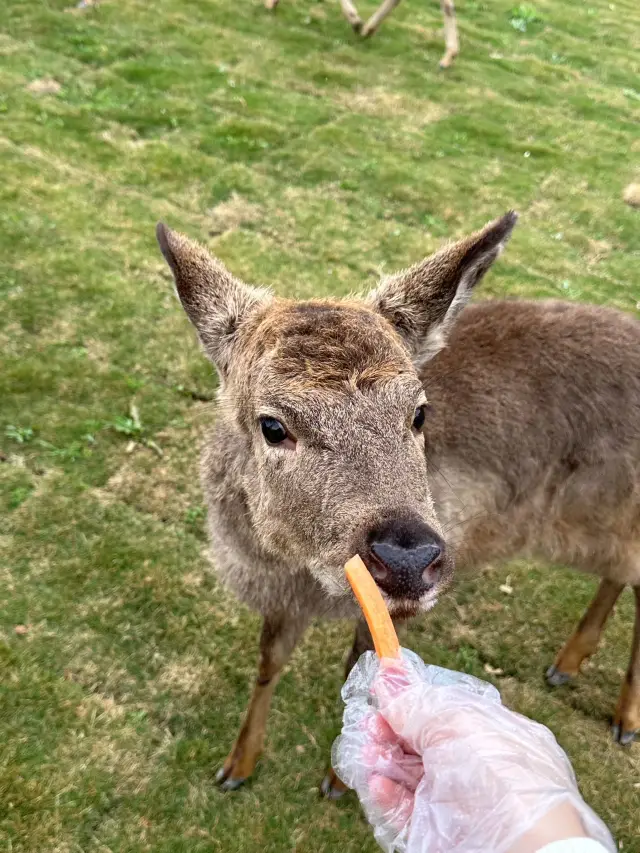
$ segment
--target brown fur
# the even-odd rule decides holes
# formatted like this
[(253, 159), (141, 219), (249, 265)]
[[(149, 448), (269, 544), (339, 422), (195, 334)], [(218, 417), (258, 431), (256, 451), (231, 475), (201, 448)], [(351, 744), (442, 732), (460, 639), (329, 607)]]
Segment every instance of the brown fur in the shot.
[[(463, 567), (522, 555), (569, 564), (604, 578), (605, 586), (549, 678), (555, 684), (577, 671), (583, 657), (593, 652), (600, 632), (622, 585), (640, 586), (640, 325), (628, 316), (607, 309), (553, 302), (485, 302), (463, 309), (474, 287), (500, 252), (516, 221), (509, 213), (486, 228), (385, 281), (364, 300), (291, 302), (239, 283), (200, 246), (159, 225), (160, 245), (175, 275), (178, 294), (221, 378), (218, 418), (203, 454), (202, 471), (213, 556), (219, 575), (243, 601), (263, 614), (262, 660), (257, 685), (240, 736), (220, 775), (225, 787), (236, 787), (251, 771), (261, 748), (270, 697), (281, 669), (312, 617), (358, 615), (343, 574), (343, 563), (356, 552), (367, 555), (367, 535), (374, 525), (404, 513), (421, 519), (446, 539), (448, 549), (435, 589), (419, 601), (388, 600), (398, 618), (429, 608), (449, 581), (454, 559)], [(640, 632), (637, 628), (629, 674), (617, 713), (618, 735), (628, 741), (640, 715)], [(278, 418), (293, 438), (289, 446), (268, 446), (260, 431), (259, 416)], [(411, 430), (415, 409), (428, 398), (430, 408), (423, 431)], [(371, 641), (361, 627), (356, 636), (350, 666)]]

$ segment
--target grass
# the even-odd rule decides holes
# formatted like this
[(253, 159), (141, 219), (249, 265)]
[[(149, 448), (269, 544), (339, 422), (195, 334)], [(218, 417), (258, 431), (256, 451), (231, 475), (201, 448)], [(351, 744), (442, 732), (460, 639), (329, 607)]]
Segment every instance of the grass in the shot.
[[(316, 625), (294, 657), (275, 699), (267, 751), (253, 783), (235, 796), (220, 795), (212, 780), (232, 741), (253, 674), (257, 619), (232, 601), (206, 571), (202, 499), (197, 482), (197, 445), (211, 416), (212, 374), (176, 301), (152, 232), (158, 218), (207, 242), (237, 275), (295, 296), (346, 292), (425, 255), (447, 236), (461, 235), (513, 206), (523, 214), (516, 236), (483, 288), (483, 296), (561, 296), (639, 310), (640, 215), (622, 202), (623, 187), (639, 177), (640, 15), (636, 0), (589, 0), (587, 5), (551, 0), (513, 7), (513, 0), (468, 0), (459, 7), (462, 55), (451, 72), (438, 73), (441, 19), (437, 4), (403, 3), (373, 39), (362, 43), (351, 33), (334, 2), (287, 0), (270, 16), (256, 0), (108, 0), (82, 13), (66, 11), (68, 0), (4, 0), (0, 37), (0, 159), (1, 346), (0, 397), (0, 850), (39, 851), (244, 851), (374, 851), (376, 846), (352, 796), (335, 805), (319, 801), (317, 788), (338, 726), (340, 671), (351, 628), (344, 624)], [(640, 746), (624, 752), (610, 742), (606, 727), (624, 673), (631, 638), (632, 604), (625, 596), (598, 655), (575, 686), (550, 693), (541, 675), (590, 599), (595, 581), (563, 570), (515, 563), (460, 580), (450, 597), (403, 639), (427, 659), (493, 679), (511, 705), (549, 725), (572, 757), (585, 796), (607, 820), (627, 853), (640, 852)]]

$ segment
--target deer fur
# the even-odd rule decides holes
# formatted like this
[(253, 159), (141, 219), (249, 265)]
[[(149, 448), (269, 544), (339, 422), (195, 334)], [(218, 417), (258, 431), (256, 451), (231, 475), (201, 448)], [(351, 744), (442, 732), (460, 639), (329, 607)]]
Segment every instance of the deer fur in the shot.
[[(640, 726), (640, 323), (626, 314), (605, 308), (559, 302), (486, 301), (466, 306), (475, 287), (507, 242), (517, 218), (511, 212), (470, 237), (450, 245), (420, 263), (385, 280), (364, 299), (291, 301), (241, 283), (196, 243), (160, 224), (157, 238), (175, 277), (178, 295), (220, 377), (218, 416), (201, 458), (213, 560), (219, 576), (239, 598), (264, 616), (258, 679), (241, 732), (218, 778), (227, 789), (237, 787), (253, 770), (262, 745), (270, 699), (281, 670), (312, 618), (357, 617), (359, 613), (345, 581), (343, 564), (353, 553), (367, 554), (367, 533), (373, 524), (408, 510), (444, 537), (447, 552), (434, 587), (419, 600), (387, 599), (392, 614), (399, 620), (429, 609), (450, 580), (454, 565), (471, 568), (519, 556), (567, 564), (602, 578), (601, 587), (587, 615), (548, 673), (550, 683), (559, 683), (576, 674), (583, 659), (594, 652), (606, 619), (624, 585), (634, 586), (638, 608), (632, 657), (615, 718), (615, 736), (626, 744)], [(261, 416), (278, 418), (293, 437), (282, 446), (268, 446), (260, 430)], [(372, 642), (365, 625), (359, 624), (346, 671)], [(411, 429), (415, 410), (428, 400), (424, 429)], [(324, 792), (339, 795), (340, 783), (332, 777)]]
[[(342, 12), (356, 33), (360, 33), (365, 38), (373, 35), (383, 21), (401, 1), (399, 0), (384, 0), (378, 8), (365, 23), (360, 16), (357, 9), (352, 0), (340, 0)], [(439, 63), (442, 69), (449, 68), (459, 53), (459, 43), (454, 3), (453, 0), (440, 0), (440, 3), (444, 21), (445, 53)], [(273, 10), (277, 7), (279, 0), (264, 0), (267, 9)]]

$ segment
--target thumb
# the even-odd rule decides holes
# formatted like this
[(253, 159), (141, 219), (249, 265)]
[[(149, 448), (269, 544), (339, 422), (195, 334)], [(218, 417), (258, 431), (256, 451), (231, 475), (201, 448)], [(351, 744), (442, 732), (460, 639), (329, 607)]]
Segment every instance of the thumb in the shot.
[(422, 733), (429, 721), (430, 693), (438, 689), (424, 680), (410, 659), (405, 657), (393, 660), (383, 659), (373, 685), (373, 692), (376, 698), (379, 712), (399, 738), (417, 753), (421, 752)]

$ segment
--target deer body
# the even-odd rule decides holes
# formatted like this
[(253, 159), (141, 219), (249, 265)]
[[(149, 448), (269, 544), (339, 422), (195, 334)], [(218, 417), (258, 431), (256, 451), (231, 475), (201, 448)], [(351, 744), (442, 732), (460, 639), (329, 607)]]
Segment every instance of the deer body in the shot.
[[(240, 734), (219, 776), (224, 788), (236, 788), (252, 771), (262, 745), (270, 699), (282, 668), (312, 618), (359, 615), (342, 570), (351, 554), (360, 553), (398, 619), (430, 609), (450, 580), (454, 561), (466, 568), (523, 555), (562, 562), (602, 577), (601, 588), (579, 628), (565, 646), (547, 676), (554, 685), (577, 673), (583, 658), (593, 653), (608, 615), (625, 584), (635, 587), (638, 612), (631, 662), (615, 717), (616, 735), (625, 744), (640, 727), (640, 323), (618, 311), (556, 302), (482, 302), (463, 309), (474, 287), (498, 255), (516, 221), (512, 214), (387, 280), (364, 300), (297, 303), (278, 299), (238, 282), (200, 246), (160, 226), (160, 245), (174, 273), (181, 300), (221, 378), (218, 419), (202, 455), (202, 474), (215, 567), (222, 580), (264, 618), (257, 683)], [(359, 622), (347, 671), (371, 642), (366, 626)], [(337, 796), (342, 788), (334, 776), (324, 791)]]
[(431, 461), (430, 484), (438, 515), (459, 568), (521, 556), (562, 563), (622, 584), (640, 585), (640, 324), (632, 318), (606, 308), (559, 302), (492, 301), (471, 305), (463, 312), (452, 331), (448, 346), (429, 362), (421, 374), (433, 412), (426, 424), (428, 468)]

